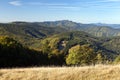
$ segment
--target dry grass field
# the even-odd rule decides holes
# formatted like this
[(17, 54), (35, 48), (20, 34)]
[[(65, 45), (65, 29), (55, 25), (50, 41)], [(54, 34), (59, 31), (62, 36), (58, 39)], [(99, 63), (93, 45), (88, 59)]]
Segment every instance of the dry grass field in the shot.
[(0, 69), (0, 80), (120, 80), (120, 65), (95, 65), (97, 66), (93, 66), (77, 67), (48, 67), (32, 68), (23, 68), (7, 69)]

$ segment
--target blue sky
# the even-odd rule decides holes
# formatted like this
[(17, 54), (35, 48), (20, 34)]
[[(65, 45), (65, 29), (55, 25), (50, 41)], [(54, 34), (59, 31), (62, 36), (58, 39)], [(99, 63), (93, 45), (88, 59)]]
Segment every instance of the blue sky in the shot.
[(27, 21), (34, 22), (47, 21), (64, 20), (70, 20), (83, 23), (101, 23), (120, 24), (120, 0), (0, 0), (0, 22), (4, 22), (19, 21)]

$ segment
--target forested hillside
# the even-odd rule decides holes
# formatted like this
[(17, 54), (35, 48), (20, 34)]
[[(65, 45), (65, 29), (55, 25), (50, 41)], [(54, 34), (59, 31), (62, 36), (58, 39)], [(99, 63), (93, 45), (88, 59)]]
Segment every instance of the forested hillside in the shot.
[(33, 23), (23, 22), (12, 22), (14, 23), (10, 23), (2, 24), (1, 22), (0, 27), (0, 35), (3, 36), (8, 36), (17, 40), (23, 44), (24, 45), (28, 45), (34, 43), (34, 41), (37, 42), (39, 38), (40, 39), (41, 39), (51, 35), (56, 34), (63, 32), (67, 31), (66, 30), (62, 28), (56, 28), (58, 27), (54, 28), (51, 28), (43, 26), (38, 25)]
[(17, 66), (22, 67), (28, 66), (39, 65), (48, 64), (47, 61), (47, 55), (43, 54), (41, 53), (43, 52), (40, 52), (24, 47), (19, 43), (11, 38), (7, 37), (0, 37), (0, 67), (19, 67)]
[[(72, 54), (76, 54), (75, 53), (78, 55), (82, 55), (81, 54), (86, 52), (86, 48), (88, 51), (89, 49), (93, 51), (92, 54), (93, 56), (94, 54), (94, 57), (99, 55), (103, 58), (107, 60), (113, 60), (118, 54), (118, 53), (114, 51), (116, 50), (112, 50), (105, 45), (103, 47), (103, 44), (106, 44), (107, 40), (100, 39), (90, 35), (84, 32), (78, 31), (73, 31), (75, 32), (70, 32), (64, 33), (57, 35), (51, 36), (53, 37), (49, 37), (41, 41), (41, 47), (40, 47), (42, 51), (47, 53), (48, 51), (51, 54), (56, 54), (54, 55), (63, 54), (69, 56), (71, 52), (71, 48), (72, 49), (74, 50)], [(94, 59), (93, 57), (92, 55), (92, 59)], [(73, 55), (72, 55), (70, 56), (75, 56)], [(82, 51), (81, 49), (82, 47)]]
[(119, 54), (120, 56), (120, 49), (119, 51), (120, 45), (119, 46), (120, 41), (120, 37), (118, 36), (113, 37), (114, 35), (112, 34), (116, 34), (119, 33), (119, 30), (108, 27), (102, 27), (98, 26), (94, 27), (94, 25), (84, 24), (80, 24), (69, 21), (65, 21), (61, 22), (62, 21), (57, 21), (56, 23), (52, 22), (42, 22), (44, 23), (34, 22), (35, 23), (22, 22), (2, 23), (0, 25), (0, 67), (15, 67), (20, 66), (18, 67), (29, 66), (37, 66), (60, 65), (58, 66), (65, 65), (69, 65), (67, 66), (76, 65), (88, 65), (101, 63), (105, 64), (112, 63), (119, 63), (120, 59)]

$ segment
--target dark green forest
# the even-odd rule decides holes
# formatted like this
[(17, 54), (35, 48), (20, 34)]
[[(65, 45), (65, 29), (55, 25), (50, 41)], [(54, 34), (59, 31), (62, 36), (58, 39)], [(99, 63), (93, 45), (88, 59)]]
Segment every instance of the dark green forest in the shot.
[(41, 66), (76, 66), (74, 65), (81, 66), (86, 65), (105, 64), (115, 64), (120, 63), (120, 37), (119, 35), (120, 31), (119, 29), (115, 29), (107, 26), (99, 26), (91, 24), (86, 24), (76, 23), (71, 21), (63, 20), (64, 21), (48, 22), (36, 22), (32, 23), (26, 22), (22, 22), (2, 23), (0, 25), (0, 67), (20, 67)]

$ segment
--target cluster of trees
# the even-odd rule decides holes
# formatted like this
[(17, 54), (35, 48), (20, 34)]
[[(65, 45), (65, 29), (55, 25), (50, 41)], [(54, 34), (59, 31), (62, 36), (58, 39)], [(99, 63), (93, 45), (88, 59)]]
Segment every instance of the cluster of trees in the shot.
[[(97, 38), (88, 34), (84, 32), (75, 31), (64, 33), (57, 35), (44, 39), (46, 40), (45, 45), (46, 46), (42, 45), (42, 47), (44, 46), (43, 50), (44, 49), (46, 49), (47, 53), (54, 55), (59, 54), (63, 56), (65, 58), (62, 58), (65, 64), (70, 65), (87, 65), (91, 64), (106, 63), (120, 63), (120, 56), (119, 58), (120, 50), (120, 37), (104, 38)], [(69, 54), (70, 56), (70, 52), (71, 54), (70, 50), (73, 46), (74, 47), (78, 45), (82, 47), (80, 47), (80, 51), (78, 50), (79, 54), (78, 52), (77, 57), (81, 55), (81, 51), (83, 51), (83, 54), (88, 52), (88, 54), (87, 55), (82, 57), (83, 59), (82, 63), (73, 63), (75, 64), (67, 63)], [(61, 50), (60, 46), (61, 48), (61, 42), (66, 42), (64, 47), (63, 45)], [(88, 48), (92, 48), (90, 49), (94, 52), (89, 52), (89, 49), (88, 50), (86, 46), (85, 49), (84, 46), (87, 45), (88, 47)], [(81, 61), (82, 60), (78, 59), (76, 60), (81, 62)], [(72, 53), (75, 55), (76, 52)], [(75, 50), (77, 51), (76, 47)], [(73, 60), (69, 62), (71, 62), (74, 60), (72, 59)], [(74, 58), (76, 59), (76, 57)], [(90, 54), (91, 53), (93, 54)], [(87, 56), (89, 57), (86, 57)]]
[(105, 59), (105, 57), (103, 57), (101, 52), (100, 51), (96, 52), (95, 52), (93, 48), (92, 48), (88, 45), (77, 45), (69, 49), (69, 53), (66, 59), (66, 63), (69, 65), (89, 65), (99, 63), (103, 63), (103, 62)]
[(33, 57), (29, 55), (34, 53), (31, 52), (33, 51), (31, 51), (26, 48), (25, 48), (20, 44), (16, 41), (11, 38), (5, 37), (0, 37), (0, 67), (5, 67), (20, 66), (24, 66), (22, 65), (26, 66), (31, 64), (32, 62), (30, 61), (34, 60), (33, 61), (35, 60), (31, 58)]
[(61, 59), (58, 58), (60, 57), (53, 56), (50, 58), (48, 58), (48, 54), (40, 52), (41, 51), (36, 51), (32, 49), (27, 48), (23, 46), (19, 43), (11, 38), (7, 37), (0, 37), (0, 67), (18, 67), (33, 66), (38, 66), (47, 65), (51, 65), (56, 64), (54, 65), (61, 64)]
[(83, 32), (67, 32), (69, 33), (64, 33), (59, 35), (55, 35), (51, 37), (45, 39), (41, 41), (42, 48), (41, 46), (40, 48), (43, 52), (47, 53), (51, 56), (52, 55), (57, 56), (62, 55), (64, 57), (63, 60), (66, 65), (88, 65), (93, 64), (108, 63), (112, 63), (116, 57), (117, 56), (114, 51), (108, 49), (104, 47), (104, 44), (101, 44), (106, 41), (98, 40), (97, 38), (93, 37), (90, 35)]
[[(0, 67), (18, 67), (35, 66), (42, 66), (55, 65), (59, 66), (66, 65), (72, 66), (70, 65), (84, 65), (99, 64), (104, 63), (108, 61), (108, 59), (102, 50), (96, 50), (98, 49), (92, 46), (94, 45), (89, 44), (83, 40), (85, 42), (79, 41), (81, 42), (74, 41), (74, 38), (67, 37), (67, 39), (64, 35), (64, 38), (55, 38), (51, 40), (51, 38), (47, 39), (46, 38), (44, 42), (43, 40), (43, 44), (41, 44), (41, 51), (38, 51), (25, 47), (15, 40), (11, 38), (5, 36), (1, 36), (3, 37), (0, 37)], [(118, 56), (114, 61), (114, 63), (119, 63), (120, 61), (120, 56)], [(60, 48), (59, 50), (60, 46), (64, 47), (61, 50)], [(75, 39), (76, 41), (76, 38)], [(69, 44), (70, 43), (72, 44)], [(65, 46), (62, 46), (63, 45)]]

